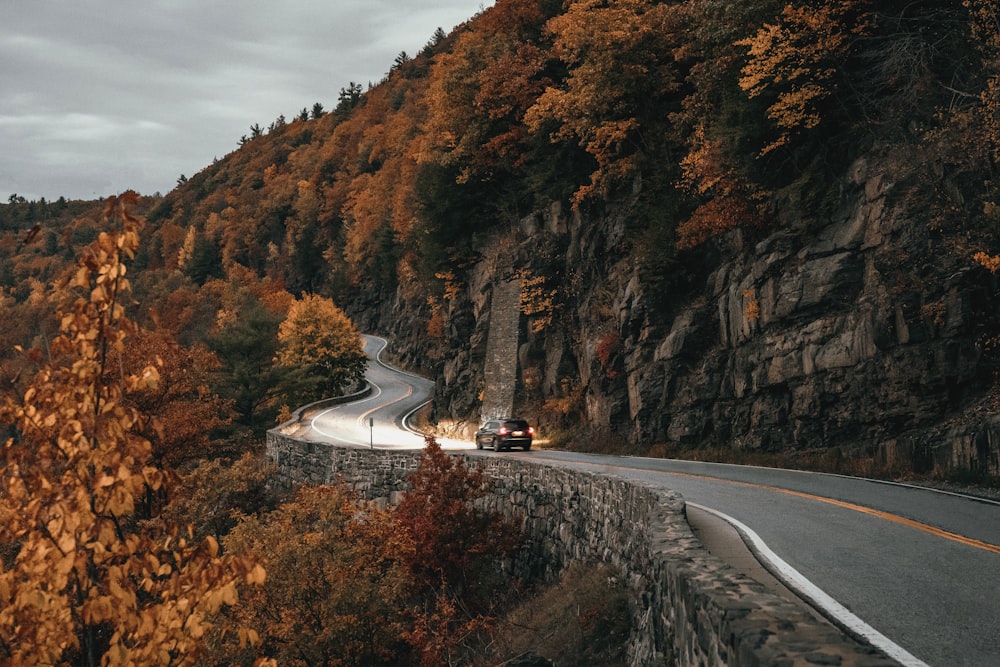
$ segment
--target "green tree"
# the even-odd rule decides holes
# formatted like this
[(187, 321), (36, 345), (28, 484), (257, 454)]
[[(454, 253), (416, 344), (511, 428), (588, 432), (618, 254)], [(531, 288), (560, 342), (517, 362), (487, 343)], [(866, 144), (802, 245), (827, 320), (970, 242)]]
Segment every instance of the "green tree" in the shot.
[(338, 97), (338, 103), (335, 109), (334, 113), (343, 118), (348, 112), (359, 104), (362, 96), (362, 88), (361, 84), (351, 81), (347, 87), (342, 87), (339, 92)]
[(193, 246), (190, 251), (190, 255), (184, 265), (184, 272), (196, 285), (201, 285), (212, 278), (221, 278), (223, 274), (222, 267), (222, 257), (218, 245), (211, 239), (206, 237), (202, 234), (196, 234), (193, 238)]
[[(278, 352), (279, 363), (288, 370), (293, 390), (288, 392), (301, 400), (315, 399), (337, 395), (347, 387), (363, 378), (367, 363), (360, 336), (351, 319), (328, 298), (306, 294), (292, 305), (278, 332), (279, 347)], [(317, 392), (312, 396), (302, 396), (307, 391)]]
[(277, 336), (282, 317), (267, 309), (252, 293), (243, 292), (232, 316), (218, 332), (208, 338), (207, 344), (220, 360), (215, 389), (219, 395), (232, 400), (239, 424), (253, 426), (274, 418), (277, 410), (273, 400), (281, 395), (281, 386), (288, 373), (288, 368), (275, 362), (278, 346)]

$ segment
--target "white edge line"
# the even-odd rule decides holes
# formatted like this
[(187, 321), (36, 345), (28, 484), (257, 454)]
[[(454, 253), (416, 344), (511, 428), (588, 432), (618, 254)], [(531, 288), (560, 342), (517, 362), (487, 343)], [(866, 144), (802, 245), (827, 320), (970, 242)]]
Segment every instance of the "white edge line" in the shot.
[(425, 433), (410, 425), (409, 420), (420, 410), (430, 403), (432, 402), (429, 400), (415, 407), (402, 417), (401, 422), (404, 429), (416, 435), (425, 436)]
[[(333, 406), (314, 415), (309, 421), (309, 427), (324, 437), (331, 438), (347, 444), (360, 444), (352, 441), (337, 437), (336, 435), (326, 432), (316, 425), (316, 420), (331, 412), (335, 411), (345, 404), (339, 404)], [(357, 401), (351, 401), (351, 404), (354, 404), (374, 399), (381, 395), (382, 391), (381, 387), (373, 382), (369, 381), (369, 384), (376, 390), (376, 394), (370, 395)]]
[(751, 546), (758, 558), (763, 560), (771, 571), (787, 585), (851, 633), (861, 637), (906, 667), (928, 667), (928, 665), (911, 654), (862, 620), (810, 581), (772, 551), (756, 533), (737, 519), (716, 510), (694, 503), (685, 501), (687, 505), (709, 513), (731, 524)]
[(386, 339), (370, 334), (364, 334), (364, 335), (382, 342), (382, 346), (375, 354), (374, 361), (383, 367), (394, 372), (414, 378), (430, 382), (426, 378), (420, 375), (401, 369), (383, 361), (382, 356), (383, 352), (387, 349), (388, 342)]

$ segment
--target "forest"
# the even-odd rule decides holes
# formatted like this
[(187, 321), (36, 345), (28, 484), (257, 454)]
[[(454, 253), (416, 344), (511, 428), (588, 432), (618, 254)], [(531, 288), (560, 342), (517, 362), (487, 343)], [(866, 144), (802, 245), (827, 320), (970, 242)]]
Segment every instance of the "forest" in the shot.
[[(471, 509), (484, 481), (431, 448), (404, 504), (390, 511), (367, 505), (340, 488), (274, 490), (261, 454), (262, 433), (308, 401), (341, 392), (359, 380), (366, 368), (355, 322), (397, 298), (418, 304), (420, 333), (429, 343), (418, 369), (433, 374), (458, 335), (447, 308), (495, 235), (556, 201), (585, 219), (617, 211), (624, 240), (614, 250), (634, 264), (640, 291), (657, 297), (667, 318), (670, 294), (683, 293), (730, 249), (734, 233), (748, 245), (778, 230), (808, 238), (839, 204), (836, 182), (860, 155), (883, 155), (896, 183), (891, 205), (915, 219), (945, 250), (993, 275), (1000, 269), (1000, 11), (992, 0), (938, 2), (717, 0), (500, 0), (448, 34), (438, 30), (416, 56), (400, 55), (376, 85), (345, 84), (329, 111), (320, 104), (248, 129), (231, 151), (161, 197), (115, 192), (98, 202), (11, 199), (0, 207), (0, 485), (0, 664), (440, 664), (473, 663), (494, 619), (492, 573), (518, 543), (514, 528)], [(536, 277), (535, 322), (573, 304), (587, 276)], [(535, 398), (570, 422), (580, 420), (582, 397), (570, 389)], [(983, 354), (995, 353), (1000, 321), (983, 317)], [(608, 363), (621, 338), (607, 335), (594, 354)], [(327, 580), (338, 595), (317, 596), (308, 581)], [(443, 506), (442, 488), (460, 494)]]

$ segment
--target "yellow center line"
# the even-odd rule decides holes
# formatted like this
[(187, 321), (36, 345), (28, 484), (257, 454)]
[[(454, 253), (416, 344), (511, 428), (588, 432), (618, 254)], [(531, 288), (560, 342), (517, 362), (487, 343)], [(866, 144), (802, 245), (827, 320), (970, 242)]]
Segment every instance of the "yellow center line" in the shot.
[(732, 482), (736, 484), (740, 484), (803, 498), (833, 505), (883, 519), (939, 537), (971, 547), (992, 553), (1000, 554), (1000, 545), (992, 544), (956, 533), (925, 523), (887, 512), (824, 496), (819, 496), (809, 493), (760, 484), (755, 484), (748, 482)]
[(359, 423), (363, 424), (368, 417), (378, 411), (406, 399), (413, 394), (414, 388), (412, 385), (407, 385), (407, 390), (404, 395), (387, 403), (384, 403), (365, 412), (359, 417)]
[[(866, 514), (924, 532), (945, 539), (981, 550), (1000, 555), (1000, 546), (958, 534), (921, 522), (872, 508), (827, 497), (761, 484), (732, 480), (705, 475), (657, 470), (652, 471), (665, 474), (686, 477), (712, 480), (778, 492), (788, 495), (817, 501)], [(644, 470), (635, 468), (602, 464), (607, 467), (625, 470)]]

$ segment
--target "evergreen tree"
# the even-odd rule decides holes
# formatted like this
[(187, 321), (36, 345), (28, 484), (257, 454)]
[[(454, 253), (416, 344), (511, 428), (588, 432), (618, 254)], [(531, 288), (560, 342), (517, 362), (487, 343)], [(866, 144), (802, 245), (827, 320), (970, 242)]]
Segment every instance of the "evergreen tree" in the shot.
[(218, 333), (208, 338), (207, 344), (218, 356), (221, 366), (217, 378), (215, 390), (222, 396), (233, 400), (238, 423), (248, 426), (254, 426), (274, 417), (276, 410), (273, 399), (279, 395), (279, 389), (288, 373), (288, 368), (276, 364), (274, 360), (278, 347), (277, 335), (281, 317), (267, 310), (257, 298), (245, 293), (235, 315)]
[(220, 250), (214, 241), (199, 234), (195, 240), (190, 256), (184, 266), (184, 273), (194, 282), (199, 285), (203, 284), (210, 278), (222, 278), (222, 259)]

